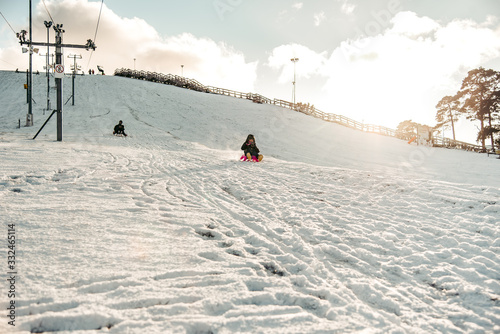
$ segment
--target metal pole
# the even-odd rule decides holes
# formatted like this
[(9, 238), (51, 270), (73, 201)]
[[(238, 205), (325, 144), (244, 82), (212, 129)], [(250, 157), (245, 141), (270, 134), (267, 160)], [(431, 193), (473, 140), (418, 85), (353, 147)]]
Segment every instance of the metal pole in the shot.
[(29, 64), (28, 87), (28, 112), (26, 120), (26, 126), (33, 126), (33, 122), (32, 101), (32, 55), (33, 51), (32, 44), (32, 1), (30, 0), (29, 3), (29, 22), (30, 20), (29, 27)]
[[(72, 100), (72, 105), (74, 105), (75, 95), (75, 79), (77, 72), (78, 68), (77, 66), (76, 59), (82, 59), (82, 56), (80, 55), (68, 55), (68, 58), (73, 58), (74, 60), (73, 70), (72, 75), (72, 94), (70, 97)], [(70, 100), (68, 98), (68, 100), (66, 103)]]
[(295, 57), (290, 60), (294, 63), (294, 69), (293, 86), (292, 96), (293, 104), (297, 103), (296, 102), (296, 96), (295, 92), (296, 80), (296, 73), (295, 68), (296, 70), (295, 63), (300, 59)]
[(72, 104), (74, 107), (75, 85), (75, 77), (77, 69), (77, 66), (76, 61), (77, 55), (73, 55), (74, 63), (73, 67), (72, 80)]
[[(91, 49), (95, 50), (96, 47), (90, 38), (85, 45), (62, 44), (62, 34), (64, 31), (62, 28), (63, 24), (58, 24), (53, 28), (56, 32), (55, 40), (55, 44), (45, 43), (33, 43), (31, 40), (31, 0), (30, 1), (30, 41), (26, 42), (25, 39), (26, 31), (20, 31), (22, 32), (16, 35), (19, 37), (21, 45), (29, 44), (31, 53), (33, 45), (50, 46), (55, 46), (56, 50), (56, 62), (55, 67), (60, 71), (56, 71), (55, 75), (56, 79), (55, 79), (57, 90), (57, 141), (62, 141), (62, 130), (63, 126), (62, 111), (63, 107), (62, 98), (62, 80), (64, 76), (64, 71), (63, 67), (57, 65), (62, 65), (62, 47), (79, 48)], [(32, 99), (30, 95), (29, 104), (29, 111), (27, 117), (27, 125), (29, 124), (33, 125), (33, 119), (31, 111), (31, 103)], [(30, 63), (30, 70), (31, 68), (31, 61)]]
[[(55, 80), (57, 88), (57, 141), (62, 141), (63, 120), (62, 109), (63, 111), (62, 94), (62, 78), (56, 78)], [(63, 30), (59, 24), (55, 27), (56, 33), (56, 65), (62, 64), (62, 46), (61, 48), (62, 40), (62, 34)]]
[[(47, 108), (45, 109), (49, 110), (50, 108), (50, 82), (49, 63), (49, 46), (47, 46), (46, 64), (46, 68), (47, 86)], [(47, 28), (47, 40), (49, 44), (49, 28)]]
[(44, 123), (37, 133), (35, 135), (33, 138), (34, 141), (36, 138), (48, 122), (53, 115), (53, 114), (57, 112), (57, 110), (54, 110), (50, 115), (48, 118)]
[(28, 85), (29, 87), (29, 70), (27, 70), (26, 73), (26, 100), (29, 105), (29, 103), (30, 99)]
[[(47, 45), (46, 66), (47, 87), (47, 105), (46, 110), (48, 111), (50, 108), (50, 82), (49, 63), (49, 59), (50, 49), (49, 45)], [(52, 21), (46, 22), (48, 21), (44, 21), (44, 23), (47, 29), (47, 44), (49, 44), (50, 40), (49, 41), (50, 35), (50, 28), (52, 25)]]
[[(77, 67), (76, 60), (78, 56), (77, 55), (71, 55), (73, 56), (68, 56), (68, 58), (72, 57), (74, 60), (73, 71), (73, 75), (76, 75), (77, 69)], [(81, 55), (78, 55), (80, 56), (79, 60), (81, 57)]]

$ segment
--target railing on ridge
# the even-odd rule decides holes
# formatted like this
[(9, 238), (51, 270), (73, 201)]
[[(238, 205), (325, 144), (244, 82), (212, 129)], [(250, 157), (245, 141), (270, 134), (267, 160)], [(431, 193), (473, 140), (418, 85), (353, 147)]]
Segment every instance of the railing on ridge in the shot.
[[(405, 140), (412, 139), (393, 129), (381, 126), (361, 123), (344, 116), (330, 113), (323, 112), (308, 104), (296, 103), (278, 99), (270, 99), (259, 94), (251, 93), (244, 93), (227, 89), (204, 85), (195, 80), (176, 75), (145, 71), (134, 70), (123, 68), (115, 70), (114, 75), (172, 85), (197, 91), (222, 95), (251, 100), (256, 103), (260, 103), (271, 104), (292, 110), (316, 117), (326, 121), (335, 123), (361, 131), (393, 137)], [(454, 148), (477, 152), (482, 151), (482, 147), (480, 146), (445, 138), (433, 138), (433, 146)]]

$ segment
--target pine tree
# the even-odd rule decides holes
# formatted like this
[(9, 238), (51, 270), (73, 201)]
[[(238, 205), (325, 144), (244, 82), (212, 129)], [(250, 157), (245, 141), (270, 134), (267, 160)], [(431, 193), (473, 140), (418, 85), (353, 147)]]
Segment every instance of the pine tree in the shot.
[(450, 123), (453, 135), (453, 140), (456, 140), (455, 131), (455, 127), (454, 125), (457, 120), (458, 122), (459, 114), (459, 105), (460, 95), (454, 96), (446, 96), (442, 98), (436, 106), (437, 111), (436, 118), (437, 124), (435, 128), (445, 127)]
[[(488, 120), (488, 124), (485, 128), (485, 136), (490, 137), (492, 141), (492, 150), (495, 150), (495, 144), (498, 149), (500, 149), (500, 136), (497, 135), (500, 134), (500, 88), (492, 94), (490, 101), (490, 105), (489, 107), (491, 111), (491, 116)], [(495, 136), (497, 136), (497, 140), (495, 142)], [(500, 77), (500, 72), (499, 75)]]
[(463, 80), (461, 89), (457, 95), (464, 98), (459, 101), (460, 111), (466, 115), (467, 119), (476, 120), (480, 121), (480, 130), (478, 134), (478, 141), (481, 141), (483, 150), (486, 150), (485, 140), (490, 137), (492, 146), (494, 148), (494, 134), (495, 126), (494, 121), (498, 113), (499, 100), (500, 94), (497, 93), (500, 88), (500, 73), (490, 69), (488, 70), (481, 67), (480, 68), (469, 71), (468, 76)]

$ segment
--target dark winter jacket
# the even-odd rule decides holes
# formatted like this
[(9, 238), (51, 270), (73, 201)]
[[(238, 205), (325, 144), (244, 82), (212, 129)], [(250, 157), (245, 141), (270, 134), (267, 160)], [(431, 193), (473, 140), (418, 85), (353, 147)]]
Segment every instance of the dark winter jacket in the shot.
[(117, 134), (124, 134), (124, 125), (122, 124), (117, 124), (114, 128), (114, 132), (112, 133)]
[[(249, 152), (252, 156), (256, 156), (257, 157), (260, 151), (257, 147), (255, 143), (255, 140), (254, 136), (253, 135), (249, 135), (247, 138), (247, 139), (240, 149), (243, 150), (245, 155)], [(249, 140), (253, 138), (254, 142), (251, 144), (249, 144)]]

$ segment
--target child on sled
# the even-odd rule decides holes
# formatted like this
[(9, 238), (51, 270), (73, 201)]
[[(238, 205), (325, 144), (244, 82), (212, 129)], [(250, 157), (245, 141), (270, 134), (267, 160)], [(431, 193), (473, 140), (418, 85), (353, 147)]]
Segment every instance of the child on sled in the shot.
[(124, 126), (122, 121), (121, 119), (117, 125), (115, 125), (113, 132), (114, 135), (121, 135), (126, 137), (127, 135), (124, 131)]
[(257, 162), (263, 160), (263, 155), (259, 154), (260, 150), (257, 148), (254, 136), (251, 134), (249, 134), (246, 140), (243, 144), (241, 148), (244, 152), (244, 154), (240, 159), (240, 160), (247, 161), (252, 161)]

